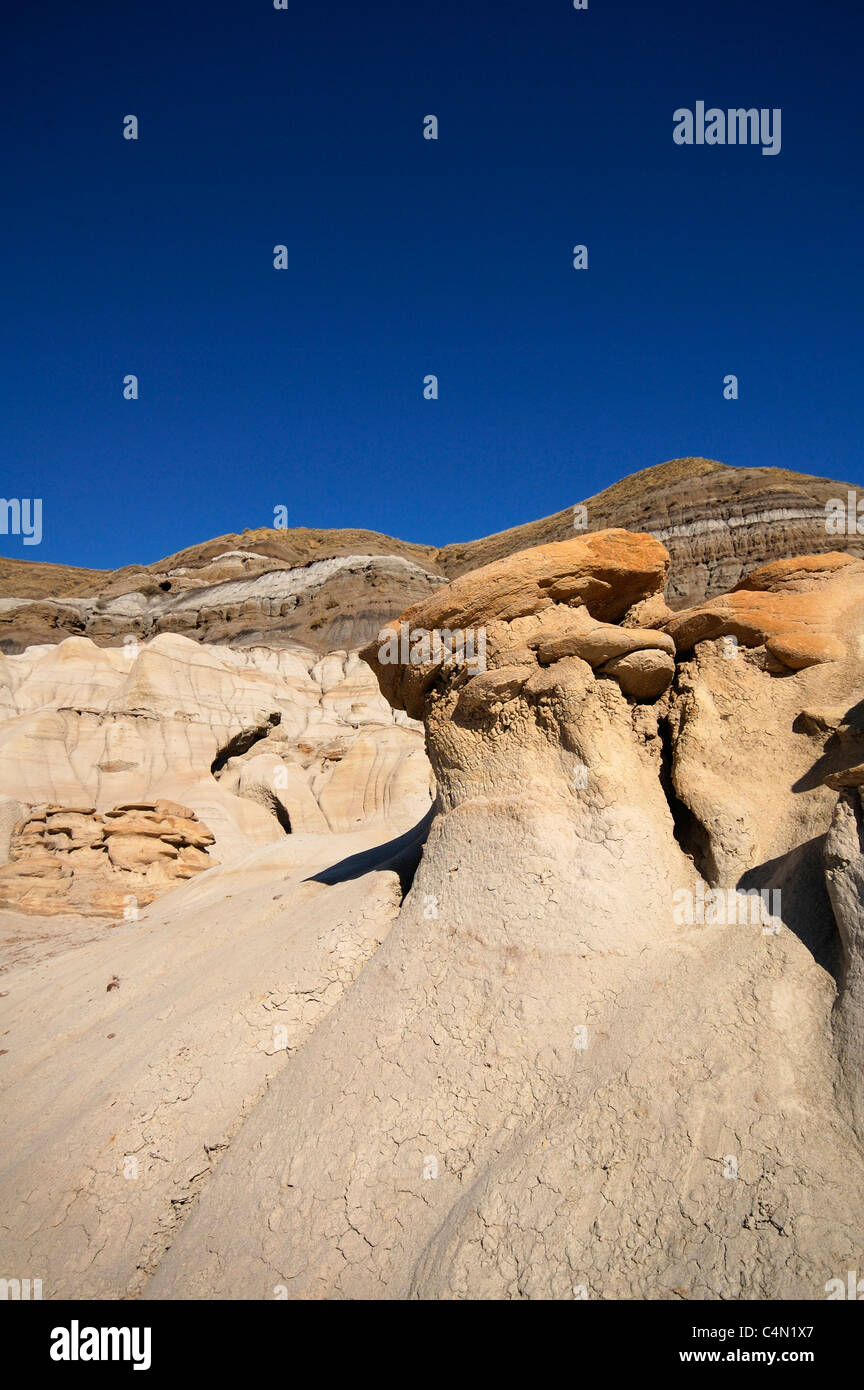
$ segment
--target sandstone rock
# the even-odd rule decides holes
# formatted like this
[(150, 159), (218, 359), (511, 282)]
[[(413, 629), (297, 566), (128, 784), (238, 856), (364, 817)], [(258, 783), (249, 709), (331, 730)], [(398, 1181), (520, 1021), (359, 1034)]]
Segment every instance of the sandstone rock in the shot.
[(601, 668), (603, 674), (611, 676), (617, 681), (624, 693), (640, 700), (653, 700), (663, 694), (671, 683), (675, 670), (674, 658), (663, 650), (637, 650), (609, 661)]
[(674, 615), (665, 625), (680, 652), (690, 651), (699, 642), (727, 635), (748, 646), (765, 645), (769, 653), (790, 670), (799, 670), (821, 662), (841, 660), (848, 651), (848, 632), (855, 624), (855, 616), (864, 595), (864, 562), (839, 553), (779, 561), (754, 572), (730, 593)]
[[(152, 905), (141, 924), (7, 972), (0, 1009), (13, 1136), (0, 1161), (0, 1256), (7, 1267), (43, 1270), (50, 1297), (267, 1298), (282, 1284), (291, 1299), (569, 1299), (577, 1286), (594, 1298), (820, 1299), (837, 1272), (858, 1267), (864, 1216), (861, 1086), (862, 807), (855, 779), (864, 761), (864, 617), (859, 563), (822, 557), (769, 568), (733, 593), (670, 619), (656, 601), (667, 561), (646, 538), (589, 536), (497, 563), (421, 603), (422, 622), (486, 628), (488, 669), (391, 670), (367, 652), (393, 702), (422, 716), (437, 795), (428, 835), (429, 770), (418, 729), (383, 707), (361, 662), (344, 653), (214, 651), (160, 636), (132, 664), (83, 640), (5, 661), (0, 790), (49, 787), (15, 832), (19, 891), (65, 901), (103, 860), (120, 879), (196, 872), (208, 859), (199, 821), (211, 825), (221, 859), (226, 820), (239, 827), (233, 857)], [(123, 1156), (138, 1156), (145, 1182), (125, 1181)], [(279, 838), (251, 849), (258, 823)]]
[(648, 629), (661, 629), (666, 622), (673, 616), (673, 611), (661, 594), (654, 594), (634, 604), (627, 612), (622, 620), (622, 627), (636, 627)]
[(669, 565), (667, 551), (650, 536), (611, 529), (514, 554), (455, 580), (447, 587), (410, 611), (412, 624), (429, 630), (460, 626), (472, 628), (495, 620), (510, 621), (523, 615), (539, 613), (557, 603), (584, 605), (594, 619), (613, 621), (621, 617), (638, 599), (662, 591)]
[[(572, 1298), (575, 1284), (596, 1298), (823, 1298), (827, 1280), (857, 1256), (864, 1213), (864, 1162), (850, 1104), (835, 1097), (839, 1037), (832, 1028), (831, 948), (836, 929), (822, 874), (821, 849), (837, 797), (823, 782), (851, 747), (801, 712), (851, 707), (864, 675), (853, 607), (845, 610), (842, 657), (795, 671), (772, 666), (762, 653), (701, 640), (660, 704), (635, 704), (575, 654), (543, 667), (523, 658), (536, 631), (536, 589), (529, 573), (523, 609), (514, 573), (505, 617), (489, 621), (489, 671), (446, 674), (408, 696), (420, 701), (437, 785), (436, 815), (410, 892), (385, 942), (252, 1113), (147, 1287), (145, 1297), (235, 1296), (238, 1270), (247, 1298), (277, 1282), (294, 1298)], [(703, 902), (713, 886), (729, 916), (676, 915), (675, 902)], [(776, 910), (752, 918), (746, 891), (781, 891)], [(633, 655), (669, 664), (670, 654), (655, 645)], [(231, 1196), (244, 1192), (243, 1213), (232, 1213)], [(737, 1181), (723, 1179), (731, 1154)]]
[(11, 838), (16, 824), (21, 820), (23, 808), (20, 802), (6, 796), (0, 796), (0, 867), (8, 861)]
[(471, 679), (462, 689), (455, 707), (459, 715), (471, 717), (476, 714), (489, 711), (496, 712), (505, 704), (518, 696), (534, 673), (530, 666), (506, 666), (479, 674)]
[(328, 833), (328, 824), (309, 783), (309, 774), (303, 766), (286, 762), (275, 752), (257, 753), (253, 748), (247, 756), (230, 761), (220, 779), (222, 785), (228, 787), (238, 795), (262, 805), (293, 833)]
[[(181, 636), (163, 635), (129, 655), (77, 637), (6, 658), (0, 672), (10, 717), (0, 717), (0, 793), (20, 805), (53, 806), (68, 817), (77, 809), (92, 828), (95, 803), (105, 820), (102, 834), (134, 833), (170, 835), (172, 817), (187, 820), (194, 814), (212, 831), (219, 860), (294, 832), (355, 828), (360, 820), (381, 820), (383, 838), (389, 825), (403, 827), (403, 813), (421, 819), (430, 801), (430, 776), (419, 729), (387, 707), (367, 666), (354, 654), (335, 652), (322, 664), (316, 654), (305, 649), (240, 651), (203, 647)], [(241, 769), (262, 756), (273, 780), (265, 795), (259, 777), (249, 780)], [(321, 755), (339, 739), (343, 746), (338, 762)], [(142, 806), (147, 813), (143, 825), (136, 813)]]
[[(171, 631), (204, 642), (247, 647), (309, 645), (321, 651), (365, 644), (399, 612), (455, 578), (507, 556), (573, 537), (574, 512), (570, 506), (557, 514), (483, 539), (442, 547), (410, 544), (366, 530), (260, 529), (210, 540), (150, 565), (129, 564), (114, 573), (0, 558), (0, 650), (17, 653), (37, 643), (54, 643), (77, 631), (101, 645), (119, 646), (132, 635), (143, 641)], [(833, 537), (826, 532), (826, 502), (846, 498), (849, 484), (781, 469), (735, 468), (699, 457), (672, 460), (637, 472), (583, 501), (589, 534), (619, 528), (652, 534), (673, 557), (666, 596), (676, 609), (730, 589), (751, 569), (776, 559), (841, 549), (856, 557), (864, 555), (864, 537)], [(658, 596), (652, 615), (638, 619), (643, 626), (660, 626), (663, 608)], [(570, 603), (583, 585), (579, 579), (563, 601)]]
[[(673, 656), (675, 651), (674, 641), (667, 633), (640, 628), (626, 628), (614, 625), (586, 622), (585, 626), (561, 637), (539, 642), (536, 649), (538, 660), (543, 664), (549, 664), (567, 655), (577, 655), (595, 668), (615, 659), (646, 649), (653, 648)], [(674, 670), (674, 660), (669, 668)]]
[[(829, 536), (826, 527), (826, 502), (846, 498), (850, 484), (776, 468), (736, 468), (703, 458), (680, 458), (636, 472), (590, 498), (580, 499), (586, 510), (589, 533), (617, 527), (651, 534), (667, 548), (672, 559), (666, 597), (674, 608), (690, 606), (732, 588), (751, 570), (777, 559), (841, 550), (856, 557), (864, 556), (864, 536)], [(478, 541), (446, 547), (435, 556), (438, 567), (450, 578), (525, 548), (560, 541), (573, 534), (573, 507), (568, 507), (557, 514)], [(656, 615), (644, 620), (648, 626), (660, 625)]]
[(856, 788), (864, 786), (864, 763), (860, 763), (854, 766), (826, 776), (824, 780), (825, 785), (835, 789)]
[[(575, 538), (510, 557), (460, 578), (422, 604), (409, 609), (360, 653), (377, 675), (382, 691), (393, 706), (418, 719), (427, 693), (448, 659), (405, 660), (413, 644), (412, 634), (468, 632), (501, 654), (515, 645), (508, 628), (519, 620), (534, 619), (534, 638), (550, 617), (558, 628), (566, 616), (572, 631), (559, 640), (560, 655), (570, 655), (573, 644), (590, 646), (590, 633), (595, 634), (595, 649), (602, 651), (603, 623), (622, 617), (635, 602), (662, 589), (668, 567), (667, 552), (650, 537), (614, 531)], [(572, 610), (584, 608), (594, 625), (583, 633), (584, 616), (571, 617)], [(541, 638), (538, 645), (554, 659), (555, 642), (544, 644)], [(532, 633), (522, 624), (517, 635), (530, 641)], [(629, 633), (614, 638), (629, 650)]]
[(165, 808), (175, 804), (162, 801), (150, 806), (138, 803), (131, 819), (126, 808), (107, 812), (104, 818), (94, 811), (64, 810), (54, 807), (37, 808), (15, 828), (11, 840), (9, 862), (0, 868), (0, 909), (45, 916), (75, 912), (88, 916), (115, 916), (131, 902), (143, 907), (180, 881), (215, 864), (205, 850), (215, 842), (212, 833), (189, 811), (186, 816), (165, 814)]

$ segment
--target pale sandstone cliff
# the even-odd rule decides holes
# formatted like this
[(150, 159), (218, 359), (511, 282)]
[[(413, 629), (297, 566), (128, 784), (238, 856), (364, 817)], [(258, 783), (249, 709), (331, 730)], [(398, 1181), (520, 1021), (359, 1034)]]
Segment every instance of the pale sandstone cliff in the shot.
[(134, 648), (99, 648), (86, 638), (74, 638), (0, 659), (0, 796), (24, 806), (92, 807), (101, 813), (123, 804), (168, 798), (190, 808), (213, 832), (218, 857), (279, 838), (289, 830), (350, 831), (369, 819), (421, 814), (429, 803), (429, 781), (421, 733), (406, 717), (392, 713), (358, 655), (335, 651), (322, 659), (308, 649), (232, 649), (205, 646), (178, 635), (166, 634)]

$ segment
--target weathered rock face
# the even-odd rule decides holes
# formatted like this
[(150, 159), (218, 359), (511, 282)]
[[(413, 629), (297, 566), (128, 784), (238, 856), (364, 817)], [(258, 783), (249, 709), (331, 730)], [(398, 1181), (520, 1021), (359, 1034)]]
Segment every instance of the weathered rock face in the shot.
[[(485, 647), (491, 643), (493, 664), (524, 671), (526, 679), (538, 659), (546, 664), (568, 654), (581, 656), (596, 668), (619, 656), (650, 648), (670, 653), (675, 649), (671, 638), (662, 633), (633, 628), (625, 632), (613, 625), (635, 604), (662, 592), (669, 560), (662, 546), (651, 538), (618, 530), (529, 550), (459, 578), (445, 590), (411, 609), (382, 632), (363, 652), (391, 705), (420, 719), (427, 693), (450, 660), (447, 652), (426, 656), (422, 637), (443, 632), (476, 634)], [(462, 669), (466, 680), (472, 672), (467, 664)]]
[(306, 649), (234, 651), (223, 647), (207, 648), (180, 636), (165, 635), (134, 649), (99, 648), (87, 639), (71, 638), (55, 646), (34, 648), (0, 662), (0, 793), (18, 806), (93, 806), (102, 814), (116, 805), (170, 798), (190, 807), (213, 832), (219, 859), (291, 833), (338, 833), (377, 820), (404, 828), (403, 816), (422, 817), (430, 802), (430, 777), (420, 731), (388, 708), (365, 664), (355, 655), (335, 652), (322, 660)]
[[(708, 639), (683, 656), (665, 695), (644, 695), (572, 651), (530, 641), (549, 613), (569, 638), (569, 603), (546, 605), (530, 572), (519, 602), (517, 555), (504, 611), (500, 570), (491, 575), (489, 611), (479, 601), (485, 576), (439, 597), (450, 626), (486, 626), (488, 670), (475, 673), (440, 663), (420, 680), (377, 663), (387, 687), (406, 706), (420, 699), (438, 788), (435, 820), (411, 891), (383, 946), (254, 1111), (148, 1288), (149, 1295), (235, 1296), (241, 1270), (246, 1297), (283, 1284), (290, 1297), (477, 1297), (821, 1298), (828, 1281), (857, 1263), (864, 1212), (864, 1164), (851, 1094), (835, 1087), (860, 1034), (860, 1007), (846, 977), (840, 1006), (830, 968), (837, 937), (821, 867), (822, 843), (835, 813), (836, 793), (824, 781), (860, 758), (839, 730), (864, 677), (859, 636), (864, 617), (833, 583), (819, 588), (827, 626), (841, 646), (798, 670), (780, 665), (753, 631), (751, 648)], [(847, 937), (859, 912), (856, 838), (845, 827)], [(647, 577), (620, 631), (640, 635), (632, 615), (649, 610), (654, 577)], [(773, 597), (776, 611), (797, 612), (795, 580)], [(224, 1217), (237, 1190), (247, 1193), (242, 1219)], [(571, 600), (593, 626), (590, 600), (574, 589)], [(641, 652), (670, 656), (653, 631)]]
[[(860, 558), (864, 553), (864, 534), (833, 535), (826, 529), (826, 502), (847, 499), (850, 484), (775, 468), (736, 468), (699, 457), (676, 459), (633, 474), (583, 502), (589, 532), (619, 527), (650, 534), (663, 543), (672, 558), (667, 597), (675, 609), (728, 590), (752, 569), (778, 559), (840, 550)], [(573, 534), (573, 508), (568, 508), (558, 514), (464, 546), (447, 546), (437, 557), (439, 567), (450, 577), (524, 548), (565, 539)]]
[(0, 908), (46, 916), (71, 912), (86, 916), (126, 916), (134, 921), (139, 910), (172, 887), (215, 864), (208, 852), (215, 838), (190, 809), (162, 799), (151, 804), (118, 807), (102, 816), (92, 807), (63, 807), (52, 805), (34, 808), (13, 830), (8, 863), (0, 867)]
[(864, 1061), (864, 816), (860, 792), (858, 788), (841, 793), (824, 847), (826, 881), (842, 944), (841, 987), (835, 1011), (835, 1021), (840, 1053), (843, 1089), (859, 1139), (864, 1143), (864, 1086), (862, 1082), (862, 1065)]
[(241, 647), (311, 645), (320, 651), (355, 646), (399, 608), (406, 597), (422, 597), (444, 583), (444, 578), (401, 556), (348, 555), (329, 558), (300, 567), (290, 567), (258, 554), (221, 556), (221, 562), (190, 570), (164, 562), (164, 579), (145, 574), (109, 576), (94, 594), (0, 599), (0, 649), (17, 653), (32, 645), (58, 641), (70, 633), (86, 636), (100, 645), (115, 646), (133, 639), (143, 642), (163, 633), (178, 633), (197, 641)]
[[(265, 1088), (330, 1010), (385, 937), (422, 844), (432, 782), (421, 731), (386, 705), (368, 668), (354, 653), (207, 647), (177, 635), (163, 635), (135, 649), (104, 649), (81, 637), (0, 659), (0, 863), (0, 918), (0, 1068), (6, 1112), (15, 1116), (14, 1138), (0, 1153), (0, 1264), (11, 1269), (28, 1256), (44, 1274), (45, 1298), (136, 1295), (158, 1264), (212, 1170)], [(80, 914), (111, 911), (112, 922)]]
[[(483, 629), (483, 670), (409, 644), (409, 660), (384, 661), (378, 641), (364, 653), (398, 713), (350, 728), (362, 676), (344, 655), (303, 670), (283, 707), (272, 705), (270, 658), (220, 651), (224, 695), (202, 671), (193, 678), (200, 706), (242, 704), (245, 713), (211, 759), (214, 808), (236, 802), (273, 823), (288, 814), (293, 833), (195, 879), (150, 908), (141, 926), (6, 976), (0, 1014), (18, 1136), (1, 1160), (3, 1259), (47, 1272), (49, 1295), (268, 1298), (281, 1285), (290, 1298), (824, 1298), (827, 1282), (859, 1266), (864, 1207), (860, 1054), (864, 1005), (861, 982), (864, 611), (858, 599), (864, 563), (835, 556), (772, 567), (732, 594), (671, 615), (661, 597), (669, 557), (655, 538), (615, 531), (548, 545), (466, 576), (405, 612), (407, 631)], [(437, 788), (429, 838), (405, 899), (392, 865), (425, 830), (409, 831), (427, 804), (408, 756), (392, 762), (404, 736), (419, 739), (402, 711), (421, 714)], [(336, 771), (351, 754), (377, 813), (349, 834), (321, 829), (366, 815), (365, 796), (326, 797)], [(140, 719), (152, 708), (163, 637), (116, 711)], [(59, 694), (49, 667), (30, 695), (60, 712), (94, 705), (93, 683)], [(7, 705), (21, 723), (20, 657), (8, 657)], [(143, 1182), (125, 1182), (114, 1137), (126, 1155), (141, 1155)], [(32, 997), (51, 987), (52, 1017), (33, 1026)], [(99, 1103), (108, 1035), (114, 1107)], [(281, 733), (308, 694), (310, 706), (282, 748)], [(407, 834), (382, 844), (385, 825)]]
[(681, 651), (692, 650), (697, 643), (719, 636), (731, 636), (748, 646), (764, 645), (771, 656), (787, 669), (796, 670), (821, 662), (842, 659), (847, 652), (846, 633), (864, 598), (864, 563), (848, 555), (830, 552), (825, 555), (779, 561), (755, 570), (731, 592), (674, 615), (664, 625)]
[(6, 796), (0, 796), (0, 866), (6, 863), (8, 859), (12, 835), (16, 825), (22, 817), (23, 808), (20, 803), (13, 798)]
[(146, 909), (138, 922), (121, 921), (101, 939), (6, 971), (0, 994), (4, 1114), (14, 1119), (0, 1154), (0, 1256), (8, 1269), (28, 1255), (42, 1273), (45, 1299), (139, 1295), (252, 1108), (315, 1027), (320, 1024), (386, 936), (401, 901), (398, 876), (382, 868), (326, 884), (322, 871), (358, 848), (356, 835), (285, 838), (185, 883)]
[[(305, 645), (322, 652), (370, 642), (382, 625), (455, 578), (515, 553), (574, 537), (573, 506), (552, 516), (483, 539), (440, 547), (402, 542), (373, 532), (263, 529), (217, 538), (148, 566), (130, 565), (110, 573), (0, 558), (0, 651), (15, 653), (71, 635), (86, 635), (99, 645), (116, 646), (133, 637), (145, 642), (162, 633), (179, 633), (200, 642), (240, 647)], [(650, 534), (667, 547), (672, 561), (666, 596), (675, 609), (731, 589), (749, 570), (777, 559), (839, 550), (857, 557), (864, 555), (864, 534), (828, 535), (825, 503), (847, 498), (848, 484), (779, 469), (740, 469), (702, 458), (684, 458), (640, 471), (583, 502), (588, 533), (619, 528)]]

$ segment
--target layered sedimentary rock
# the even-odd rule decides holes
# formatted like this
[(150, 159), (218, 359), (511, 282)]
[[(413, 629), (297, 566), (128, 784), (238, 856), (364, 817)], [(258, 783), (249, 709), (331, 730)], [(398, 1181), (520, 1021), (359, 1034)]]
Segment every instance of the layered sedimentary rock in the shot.
[(422, 844), (432, 782), (421, 731), (386, 705), (368, 668), (354, 653), (211, 649), (174, 634), (134, 648), (106, 650), (81, 637), (0, 659), (0, 852), (0, 974), (0, 1085), (15, 1131), (0, 1157), (0, 1264), (11, 1270), (29, 1258), (42, 1273), (45, 1298), (135, 1296), (159, 1261), (245, 1116), (386, 936)]
[(247, 648), (263, 645), (278, 647), (312, 643), (319, 651), (357, 645), (410, 596), (421, 597), (446, 581), (402, 556), (342, 555), (297, 567), (279, 564), (271, 558), (241, 553), (223, 555), (219, 564), (201, 566), (191, 571), (165, 563), (159, 579), (137, 572), (118, 579), (110, 576), (97, 593), (0, 599), (0, 643), (6, 652), (20, 651), (33, 644), (57, 641), (69, 633), (85, 635), (101, 645), (114, 646), (132, 640), (145, 641), (163, 633), (179, 633), (198, 641)]
[[(683, 652), (672, 687), (646, 701), (583, 657), (531, 645), (538, 624), (573, 613), (573, 634), (604, 618), (584, 587), (551, 606), (533, 567), (555, 568), (555, 556), (515, 556), (508, 591), (497, 568), (433, 600), (452, 627), (486, 623), (488, 670), (474, 673), (458, 662), (395, 678), (375, 646), (365, 652), (398, 704), (420, 698), (438, 790), (434, 822), (412, 889), (383, 946), (255, 1109), (148, 1287), (149, 1296), (230, 1296), (263, 1297), (280, 1288), (290, 1297), (821, 1298), (828, 1281), (857, 1264), (864, 1213), (864, 1165), (847, 1078), (853, 1031), (837, 1027), (844, 1006), (861, 1015), (836, 961), (837, 934), (821, 867), (823, 840), (835, 814), (837, 791), (826, 783), (850, 755), (847, 744), (832, 745), (829, 710), (849, 709), (862, 682), (861, 614), (831, 582), (820, 597), (838, 646), (799, 670), (780, 665), (754, 631), (732, 646), (718, 636)], [(774, 591), (771, 630), (788, 631), (801, 589), (790, 576)], [(653, 542), (612, 536), (593, 545), (638, 558)], [(575, 579), (594, 561), (570, 543), (565, 557)], [(630, 603), (650, 602), (658, 577), (650, 572)], [(246, 1193), (242, 1217), (226, 1217), (232, 1192)], [(861, 899), (847, 874), (849, 921)], [(863, 565), (845, 569), (844, 583), (857, 585)]]
[[(666, 688), (672, 675), (674, 640), (665, 633), (640, 627), (623, 630), (615, 625), (633, 606), (661, 595), (670, 561), (664, 548), (650, 537), (611, 530), (596, 537), (574, 538), (557, 545), (541, 546), (459, 578), (439, 594), (412, 608), (382, 631), (362, 653), (377, 674), (381, 688), (392, 706), (420, 719), (423, 715), (425, 696), (447, 663), (445, 652), (433, 658), (424, 649), (424, 635), (443, 632), (481, 635), (494, 649), (496, 672), (474, 672), (466, 664), (463, 676), (476, 675), (469, 700), (496, 689), (518, 694), (520, 677), (527, 679), (537, 661), (546, 666), (569, 654), (581, 657), (592, 667), (616, 676), (616, 663), (643, 653), (667, 675), (656, 694)], [(620, 676), (625, 682), (632, 673), (633, 665)], [(505, 651), (508, 661), (501, 671)]]
[(179, 635), (165, 635), (147, 644), (120, 649), (100, 648), (87, 639), (75, 638), (1, 659), (0, 668), (0, 795), (20, 806), (93, 806), (100, 814), (122, 804), (170, 799), (190, 808), (215, 834), (217, 858), (299, 830), (331, 832), (354, 829), (365, 821), (423, 814), (429, 803), (430, 782), (421, 733), (403, 716), (394, 716), (357, 654), (333, 653), (323, 659), (303, 648), (242, 650), (203, 646)]
[[(666, 546), (672, 560), (666, 597), (675, 608), (721, 593), (736, 584), (751, 569), (777, 559), (840, 550), (861, 558), (864, 553), (864, 534), (855, 529), (839, 535), (827, 525), (826, 503), (837, 501), (845, 504), (852, 485), (779, 468), (736, 468), (705, 458), (681, 458), (635, 473), (579, 504), (585, 511), (579, 517), (590, 532), (619, 527), (652, 534)], [(570, 507), (556, 515), (462, 546), (450, 546), (439, 552), (438, 563), (449, 577), (524, 548), (564, 539), (573, 534), (574, 509)]]
[[(147, 566), (131, 564), (111, 573), (0, 558), (0, 650), (10, 652), (80, 634), (109, 647), (174, 631), (201, 642), (245, 647), (302, 644), (320, 651), (359, 646), (370, 640), (381, 626), (456, 577), (527, 548), (564, 540), (574, 535), (574, 505), (556, 514), (482, 539), (440, 547), (407, 543), (377, 533), (357, 530), (260, 529), (214, 539)], [(682, 458), (645, 469), (576, 504), (579, 525), (591, 532), (620, 528), (652, 534), (672, 555), (666, 596), (675, 608), (727, 591), (751, 569), (776, 559), (839, 550), (855, 556), (864, 555), (864, 535), (858, 534), (855, 510), (850, 534), (828, 534), (826, 502), (847, 500), (849, 484), (775, 468), (740, 469), (702, 458)]]
[[(7, 658), (0, 693), (14, 740), (29, 710), (145, 721), (179, 687), (173, 714), (207, 766), (208, 801), (177, 796), (212, 828), (222, 858), (226, 806), (266, 818), (270, 843), (237, 852), (97, 942), (6, 974), (0, 1012), (9, 1105), (18, 1123), (0, 1172), (4, 1263), (44, 1271), (46, 1297), (141, 1295), (154, 1298), (815, 1298), (860, 1263), (864, 1184), (861, 1084), (864, 727), (863, 562), (838, 553), (765, 567), (732, 592), (672, 613), (664, 600), (670, 557), (655, 537), (612, 529), (497, 560), (414, 603), (363, 652), (395, 713), (374, 702), (356, 657), (204, 650), (175, 636), (156, 638), (129, 688), (113, 683), (118, 653), (87, 651), (87, 680), (74, 645), (55, 649), (71, 670), (62, 683), (46, 655)], [(426, 640), (438, 630), (483, 632), (482, 661), (454, 660)], [(411, 716), (421, 716), (437, 794), (429, 824), (429, 774)], [(351, 792), (339, 792), (332, 778), (354, 756)], [(33, 1020), (33, 996), (49, 989), (51, 1016)], [(182, 774), (180, 738), (170, 721), (171, 759)], [(23, 793), (14, 778), (0, 788), (12, 801)], [(111, 1078), (111, 1106), (92, 1079)]]
[(208, 852), (215, 839), (190, 808), (162, 800), (119, 807), (100, 816), (93, 807), (64, 807), (53, 805), (33, 808), (12, 832), (8, 862), (0, 868), (0, 908), (43, 915), (73, 912), (87, 916), (137, 915), (137, 910), (179, 883), (210, 867), (215, 863)]

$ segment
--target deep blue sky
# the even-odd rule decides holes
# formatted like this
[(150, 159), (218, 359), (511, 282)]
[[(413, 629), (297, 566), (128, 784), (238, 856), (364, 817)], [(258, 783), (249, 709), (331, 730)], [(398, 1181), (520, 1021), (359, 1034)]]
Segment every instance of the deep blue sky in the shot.
[[(595, 0), (581, 13), (567, 0), (295, 0), (281, 13), (267, 0), (6, 3), (0, 68), (1, 495), (44, 498), (44, 540), (39, 548), (0, 536), (0, 554), (104, 567), (150, 561), (213, 535), (272, 524), (274, 506), (286, 504), (292, 525), (366, 527), (433, 544), (475, 537), (562, 509), (629, 472), (685, 453), (745, 466), (776, 465), (863, 482), (861, 0)], [(672, 111), (704, 99), (709, 105), (783, 108), (783, 152), (772, 159), (755, 148), (680, 148), (672, 142)], [(588, 273), (572, 269), (573, 244), (589, 245)], [(422, 117), (439, 116), (440, 141), (422, 139)], [(138, 143), (122, 139), (122, 117), (140, 117)], [(139, 375), (140, 400), (122, 400), (125, 374)], [(440, 400), (423, 400), (425, 374), (440, 376)], [(290, 269), (273, 270), (274, 244), (289, 245)], [(723, 400), (725, 374), (740, 377), (740, 400)]]

